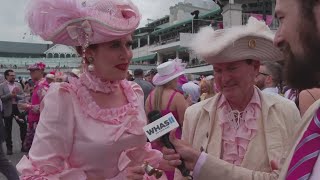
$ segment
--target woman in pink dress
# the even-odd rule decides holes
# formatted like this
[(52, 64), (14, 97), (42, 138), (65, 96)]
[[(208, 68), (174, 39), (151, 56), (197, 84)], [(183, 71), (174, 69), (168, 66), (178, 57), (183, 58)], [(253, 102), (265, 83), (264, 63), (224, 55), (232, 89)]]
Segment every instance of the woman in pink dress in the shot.
[(85, 1), (75, 0), (32, 0), (27, 15), (27, 19), (30, 27), (35, 34), (39, 35), (45, 40), (49, 40), (55, 43), (76, 46), (80, 49), (84, 65), (84, 73), (78, 78), (69, 78), (69, 83), (52, 83), (42, 102), (40, 119), (31, 149), (28, 157), (23, 157), (17, 165), (18, 171), (22, 174), (21, 179), (44, 180), (112, 180), (135, 179), (155, 179), (154, 175), (149, 177), (145, 172), (143, 164), (147, 162), (154, 167), (158, 167), (163, 156), (158, 150), (152, 150), (150, 144), (147, 143), (142, 127), (148, 123), (144, 110), (144, 97), (142, 89), (135, 83), (124, 80), (132, 57), (132, 39), (131, 34), (138, 26), (140, 19), (140, 15), (136, 6), (130, 0), (89, 0)]

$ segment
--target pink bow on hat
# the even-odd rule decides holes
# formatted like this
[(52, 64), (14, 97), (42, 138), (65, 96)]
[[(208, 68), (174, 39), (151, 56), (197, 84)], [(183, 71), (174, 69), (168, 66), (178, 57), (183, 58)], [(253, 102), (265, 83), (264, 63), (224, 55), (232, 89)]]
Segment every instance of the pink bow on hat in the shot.
[(69, 35), (71, 39), (76, 40), (78, 40), (79, 43), (84, 46), (88, 46), (89, 42), (88, 41), (89, 37), (92, 36), (93, 32), (90, 24), (89, 21), (85, 20), (82, 24), (78, 25), (71, 25), (66, 28)]
[(174, 59), (168, 59), (168, 61), (174, 61), (175, 63), (175, 69), (178, 71), (183, 71), (185, 69), (186, 65), (186, 63), (182, 63), (182, 59), (176, 58)]

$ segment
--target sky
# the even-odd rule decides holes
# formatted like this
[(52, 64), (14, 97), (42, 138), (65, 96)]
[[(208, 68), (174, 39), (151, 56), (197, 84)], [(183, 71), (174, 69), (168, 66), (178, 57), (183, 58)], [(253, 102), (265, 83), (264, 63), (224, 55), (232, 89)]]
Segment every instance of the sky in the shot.
[[(1, 26), (0, 31), (0, 41), (28, 42), (41, 42), (41, 39), (39, 37), (31, 36), (28, 28), (25, 22), (24, 15), (25, 11), (25, 7), (27, 3), (27, 0), (0, 0), (1, 5), (0, 8), (0, 22)], [(183, 2), (183, 0), (132, 0), (138, 7), (142, 15), (141, 26), (145, 25), (148, 21), (147, 19), (155, 20), (169, 14), (169, 7), (174, 5), (179, 2)]]

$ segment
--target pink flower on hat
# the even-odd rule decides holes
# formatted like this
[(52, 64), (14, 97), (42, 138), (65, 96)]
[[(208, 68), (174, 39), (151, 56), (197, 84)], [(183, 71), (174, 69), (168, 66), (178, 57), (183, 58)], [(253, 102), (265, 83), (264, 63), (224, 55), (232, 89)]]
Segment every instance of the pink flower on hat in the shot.
[(47, 67), (46, 66), (43, 62), (38, 62), (34, 64), (29, 66), (28, 69), (29, 70), (43, 70)]

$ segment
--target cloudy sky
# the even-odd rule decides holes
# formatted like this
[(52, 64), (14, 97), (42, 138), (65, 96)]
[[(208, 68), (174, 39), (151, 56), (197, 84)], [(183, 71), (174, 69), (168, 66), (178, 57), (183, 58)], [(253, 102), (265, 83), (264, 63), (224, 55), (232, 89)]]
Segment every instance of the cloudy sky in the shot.
[[(34, 37), (29, 35), (30, 33), (24, 20), (24, 11), (27, 0), (0, 0), (1, 4), (0, 9), (0, 22), (1, 26), (0, 31), (0, 41), (16, 41), (21, 42), (25, 41), (32, 42), (38, 42), (40, 38)], [(163, 17), (165, 15), (169, 14), (169, 7), (179, 2), (183, 2), (183, 0), (132, 0), (139, 8), (142, 14), (143, 18), (141, 24), (142, 25), (146, 24), (148, 19), (155, 19)]]

